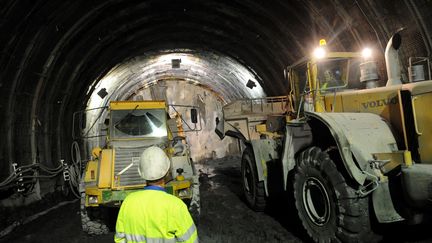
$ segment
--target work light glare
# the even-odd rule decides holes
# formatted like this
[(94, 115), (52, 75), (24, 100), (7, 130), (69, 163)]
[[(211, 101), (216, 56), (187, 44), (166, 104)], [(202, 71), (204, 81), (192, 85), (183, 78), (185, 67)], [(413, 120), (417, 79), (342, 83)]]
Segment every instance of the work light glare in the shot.
[(369, 48), (365, 48), (362, 50), (362, 54), (363, 58), (367, 58), (366, 59), (371, 57), (372, 55), (372, 50)]
[(315, 58), (320, 59), (324, 58), (326, 54), (326, 52), (324, 48), (322, 47), (318, 47), (314, 50), (313, 54)]

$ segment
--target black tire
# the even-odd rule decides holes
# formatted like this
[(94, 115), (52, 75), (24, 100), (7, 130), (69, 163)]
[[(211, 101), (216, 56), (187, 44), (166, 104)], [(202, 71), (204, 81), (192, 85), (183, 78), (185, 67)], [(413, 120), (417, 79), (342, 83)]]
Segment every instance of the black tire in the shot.
[(100, 235), (109, 233), (109, 229), (107, 225), (107, 221), (105, 213), (103, 209), (99, 207), (85, 207), (85, 193), (81, 193), (81, 203), (80, 207), (81, 217), (82, 228), (84, 232), (88, 233), (90, 235)]
[(258, 181), (258, 176), (256, 167), (255, 160), (252, 148), (248, 146), (243, 153), (241, 167), (242, 183), (244, 195), (247, 203), (249, 207), (256, 211), (264, 211), (266, 207), (266, 199), (264, 185), (264, 181)]
[(294, 192), (295, 205), (298, 212), (299, 218), (307, 234), (316, 242), (374, 242), (378, 241), (380, 237), (374, 234), (371, 228), (369, 209), (368, 197), (359, 198), (356, 194), (354, 189), (349, 186), (345, 179), (327, 153), (322, 151), (317, 147), (312, 147), (298, 154), (293, 186)]
[(195, 204), (193, 205), (189, 205), (189, 209), (188, 207), (191, 216), (193, 220), (195, 225), (198, 226), (199, 226), (200, 222), (200, 206), (199, 204)]

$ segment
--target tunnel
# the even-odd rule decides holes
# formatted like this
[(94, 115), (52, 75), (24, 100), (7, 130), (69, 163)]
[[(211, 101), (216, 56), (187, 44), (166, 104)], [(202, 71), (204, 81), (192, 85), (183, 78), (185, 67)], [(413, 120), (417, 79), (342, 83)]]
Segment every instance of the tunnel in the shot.
[[(83, 161), (90, 159), (92, 146), (104, 146), (103, 138), (97, 137), (101, 133), (105, 112), (93, 109), (107, 106), (111, 100), (166, 100), (171, 104), (195, 106), (199, 108), (200, 131), (188, 134), (193, 160), (197, 162), (239, 155), (241, 149), (235, 139), (227, 138), (221, 141), (214, 132), (215, 118), (221, 115), (223, 106), (237, 100), (287, 95), (290, 91), (285, 68), (310, 55), (321, 39), (325, 39), (327, 47), (333, 51), (359, 51), (366, 47), (371, 48), (378, 63), (378, 73), (382, 79), (386, 79), (384, 53), (387, 42), (394, 33), (400, 33), (403, 41), (399, 52), (403, 83), (409, 83), (408, 58), (413, 57), (430, 57), (432, 45), (432, 2), (428, 0), (351, 0), (347, 1), (333, 0), (314, 1), (300, 0), (276, 0), (272, 1), (248, 0), (188, 0), (184, 1), (160, 0), (128, 1), (124, 0), (84, 1), (3, 0), (0, 4), (0, 112), (0, 133), (3, 139), (0, 145), (0, 204), (5, 213), (15, 208), (24, 208), (58, 192), (61, 201), (70, 196), (61, 192), (66, 186), (62, 174), (46, 178), (41, 174), (32, 174), (21, 187), (9, 178), (17, 173), (16, 168), (31, 168), (36, 165), (50, 169), (73, 163), (78, 158)], [(14, 223), (3, 219), (10, 213), (0, 217), (4, 222), (0, 229), (4, 229)], [(78, 119), (83, 113), (87, 120), (77, 128)], [(96, 137), (84, 140), (82, 134)]]

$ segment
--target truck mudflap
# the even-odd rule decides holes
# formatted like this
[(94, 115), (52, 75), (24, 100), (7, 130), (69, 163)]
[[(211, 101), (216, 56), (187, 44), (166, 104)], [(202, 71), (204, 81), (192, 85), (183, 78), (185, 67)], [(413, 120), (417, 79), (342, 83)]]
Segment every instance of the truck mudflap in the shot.
[(268, 173), (267, 162), (279, 159), (279, 154), (277, 148), (280, 145), (278, 141), (270, 139), (264, 139), (260, 140), (255, 140), (249, 141), (253, 149), (255, 160), (258, 177), (258, 181), (264, 181), (264, 186), (265, 192), (268, 197), (269, 191), (268, 187), (267, 182)]

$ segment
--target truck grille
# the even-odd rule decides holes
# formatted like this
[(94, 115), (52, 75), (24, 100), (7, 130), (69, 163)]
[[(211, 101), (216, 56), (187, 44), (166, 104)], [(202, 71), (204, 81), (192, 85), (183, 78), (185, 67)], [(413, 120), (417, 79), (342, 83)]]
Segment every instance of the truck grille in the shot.
[[(146, 147), (133, 147), (129, 148), (121, 147), (115, 147), (115, 158), (114, 173), (114, 177), (116, 177), (120, 180), (114, 185), (119, 186), (130, 186), (144, 184), (145, 180), (140, 177), (138, 171), (139, 159), (141, 154)], [(120, 172), (131, 164), (132, 162), (133, 164), (131, 167), (121, 174), (122, 175), (117, 176)]]

